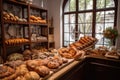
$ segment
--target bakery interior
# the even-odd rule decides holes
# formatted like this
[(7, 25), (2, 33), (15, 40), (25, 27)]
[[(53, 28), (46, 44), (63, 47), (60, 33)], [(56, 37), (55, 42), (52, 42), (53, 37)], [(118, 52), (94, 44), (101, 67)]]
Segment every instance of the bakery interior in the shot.
[(0, 80), (120, 80), (119, 73), (120, 75), (120, 0), (0, 0)]

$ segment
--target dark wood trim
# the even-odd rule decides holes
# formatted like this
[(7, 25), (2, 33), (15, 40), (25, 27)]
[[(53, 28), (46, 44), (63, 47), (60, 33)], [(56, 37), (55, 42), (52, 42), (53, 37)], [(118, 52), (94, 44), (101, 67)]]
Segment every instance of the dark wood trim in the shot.
[(118, 10), (117, 12), (118, 8), (118, 0), (114, 0), (115, 4), (115, 12), (114, 23), (114, 27), (117, 28), (117, 14)]
[[(115, 10), (117, 8), (107, 8), (105, 9), (96, 9), (96, 12), (100, 11), (104, 11)], [(83, 11), (78, 11), (78, 13), (83, 13), (92, 12), (94, 10), (81, 10)], [(71, 11), (73, 12), (65, 12), (62, 14), (73, 14), (77, 12), (75, 11)]]
[[(76, 22), (75, 20), (76, 24), (75, 25), (76, 31), (78, 31), (78, 11), (79, 7), (78, 6), (79, 4), (77, 2), (80, 0), (76, 0), (76, 19), (75, 18)], [(75, 33), (75, 41), (77, 41), (79, 36), (78, 37), (78, 33)]]
[[(30, 11), (30, 6), (29, 4), (27, 10), (28, 20), (28, 24), (29, 22), (28, 27), (28, 32), (29, 36), (28, 34), (30, 42), (31, 43), (31, 32), (30, 20), (30, 16), (31, 14), (30, 13), (31, 9)], [(30, 45), (30, 49), (32, 49), (32, 44), (31, 44)]]
[(1, 21), (1, 32), (2, 36), (1, 34), (2, 40), (2, 52), (1, 56), (2, 56), (5, 63), (6, 58), (6, 54), (7, 56), (6, 51), (5, 38), (4, 34), (5, 35), (4, 25), (3, 20), (4, 22), (3, 17), (3, 5), (2, 7), (3, 0), (0, 0), (0, 9)]
[[(95, 29), (96, 21), (96, 0), (93, 0), (93, 17), (92, 30), (92, 36), (95, 37), (95, 31), (96, 27)], [(94, 33), (94, 34), (93, 35), (93, 33)]]

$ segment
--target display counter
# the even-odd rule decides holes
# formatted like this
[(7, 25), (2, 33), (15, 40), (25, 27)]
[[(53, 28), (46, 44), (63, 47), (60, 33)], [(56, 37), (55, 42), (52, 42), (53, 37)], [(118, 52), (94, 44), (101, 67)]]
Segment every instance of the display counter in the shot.
[(49, 77), (47, 80), (90, 80), (88, 79), (95, 80), (116, 80), (120, 79), (119, 75), (120, 73), (120, 60), (112, 59), (101, 56), (86, 56), (85, 58), (81, 59), (77, 60), (79, 61), (74, 61), (65, 67), (61, 69)]

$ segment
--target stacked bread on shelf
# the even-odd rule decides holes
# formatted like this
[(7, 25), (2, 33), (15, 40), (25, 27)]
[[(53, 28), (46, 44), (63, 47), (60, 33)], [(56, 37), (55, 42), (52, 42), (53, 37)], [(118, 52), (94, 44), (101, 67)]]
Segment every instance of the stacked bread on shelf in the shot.
[(32, 15), (30, 17), (30, 22), (35, 23), (43, 23), (43, 24), (47, 23), (45, 19), (44, 21), (41, 17), (39, 17)]
[(17, 38), (15, 39), (9, 39), (5, 41), (5, 44), (8, 45), (16, 45), (24, 43), (28, 43), (30, 41), (27, 39), (21, 38)]
[(13, 21), (17, 22), (17, 21), (22, 22), (26, 22), (28, 21), (24, 18), (19, 18), (21, 17), (16, 16), (13, 14), (9, 12), (4, 11), (3, 13), (3, 17), (5, 21)]

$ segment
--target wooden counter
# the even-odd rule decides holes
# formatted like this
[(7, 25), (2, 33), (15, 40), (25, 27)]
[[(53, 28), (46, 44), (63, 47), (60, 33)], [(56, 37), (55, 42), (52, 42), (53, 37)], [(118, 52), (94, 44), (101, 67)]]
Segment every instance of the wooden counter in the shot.
[[(99, 79), (104, 80), (116, 80), (117, 78), (120, 80), (119, 76), (118, 78), (118, 73), (120, 74), (120, 60), (107, 58), (102, 56), (86, 56), (86, 57), (77, 61), (74, 61), (65, 67), (61, 69), (48, 78), (47, 80), (69, 80), (67, 79), (72, 80), (89, 80), (91, 77), (91, 80), (101, 80)], [(104, 79), (103, 78), (104, 76)]]
[(81, 62), (79, 61), (74, 61), (67, 66), (63, 68), (55, 73), (50, 77), (46, 80), (55, 80), (66, 73), (72, 68), (79, 63)]

